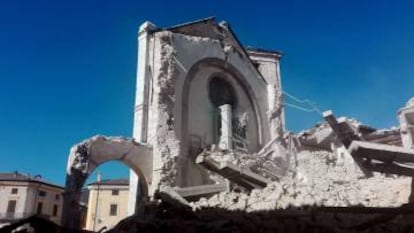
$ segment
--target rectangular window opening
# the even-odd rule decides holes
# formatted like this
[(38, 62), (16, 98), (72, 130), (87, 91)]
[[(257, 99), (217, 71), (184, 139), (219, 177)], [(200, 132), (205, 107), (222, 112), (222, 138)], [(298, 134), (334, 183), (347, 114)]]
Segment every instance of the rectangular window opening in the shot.
[(15, 200), (10, 200), (8, 201), (7, 210), (7, 214), (14, 214), (16, 209), (17, 201)]
[(59, 206), (55, 205), (53, 207), (53, 216), (56, 217), (58, 212), (58, 207)]
[(41, 197), (45, 197), (46, 196), (46, 192), (42, 190), (39, 190), (38, 195)]
[(43, 203), (42, 202), (38, 202), (37, 209), (36, 213), (40, 215), (41, 214), (42, 214)]
[(12, 188), (11, 193), (12, 194), (17, 194), (18, 192), (18, 188)]
[(119, 190), (112, 190), (112, 195), (114, 196), (119, 195)]
[(118, 208), (117, 204), (111, 204), (110, 207), (110, 214), (108, 215), (112, 216), (116, 216), (117, 214), (117, 206)]

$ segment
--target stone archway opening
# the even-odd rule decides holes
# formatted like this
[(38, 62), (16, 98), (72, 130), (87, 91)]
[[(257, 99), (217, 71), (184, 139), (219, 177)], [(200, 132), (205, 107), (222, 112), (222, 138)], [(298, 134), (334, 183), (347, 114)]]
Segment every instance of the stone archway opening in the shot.
[(122, 162), (117, 160), (111, 160), (100, 165), (89, 175), (82, 189), (81, 200), (80, 204), (83, 209), (81, 221), (81, 229), (97, 232), (101, 231), (101, 229), (110, 229), (119, 223), (119, 221), (129, 216), (129, 212), (128, 205), (130, 189), (129, 188), (130, 179), (129, 178), (132, 172), (128, 166)]
[(116, 137), (95, 136), (72, 147), (69, 156), (66, 173), (66, 181), (63, 204), (62, 226), (73, 229), (79, 229), (81, 225), (81, 209), (79, 204), (81, 196), (82, 189), (87, 179), (98, 166), (109, 161), (119, 161), (123, 163), (136, 173), (139, 178), (138, 188), (135, 193), (130, 194), (130, 198), (135, 198), (135, 214), (140, 210), (140, 205), (148, 200), (149, 190), (149, 186), (148, 182), (152, 177), (152, 150), (149, 146), (142, 144), (136, 142), (132, 139)]

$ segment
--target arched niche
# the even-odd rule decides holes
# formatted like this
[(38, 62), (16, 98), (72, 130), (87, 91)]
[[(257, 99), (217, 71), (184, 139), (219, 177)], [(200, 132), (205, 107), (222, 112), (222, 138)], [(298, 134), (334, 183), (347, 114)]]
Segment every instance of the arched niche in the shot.
[[(187, 186), (204, 184), (209, 181), (203, 171), (196, 166), (193, 161), (195, 156), (199, 153), (199, 148), (205, 148), (212, 144), (217, 144), (213, 131), (215, 127), (213, 117), (219, 104), (227, 103), (232, 104), (234, 114), (241, 114), (245, 111), (249, 113), (249, 126), (250, 128), (248, 138), (250, 142), (249, 152), (254, 152), (258, 150), (263, 142), (262, 127), (263, 116), (260, 112), (257, 102), (256, 94), (246, 78), (235, 67), (221, 59), (213, 58), (208, 58), (197, 62), (189, 69), (182, 86), (181, 111), (181, 139), (184, 159), (183, 168), (179, 172), (178, 184), (181, 186)], [(214, 99), (210, 93), (215, 93), (220, 94), (220, 90), (209, 90), (213, 87), (218, 87), (224, 90), (228, 90), (233, 93), (221, 93), (225, 97)]]
[(69, 155), (67, 167), (66, 183), (63, 197), (62, 226), (73, 229), (79, 229), (81, 224), (79, 203), (81, 195), (82, 188), (90, 174), (100, 165), (109, 161), (119, 161), (123, 163), (136, 173), (139, 178), (139, 182), (136, 197), (136, 211), (140, 203), (147, 200), (148, 196), (148, 182), (152, 177), (152, 149), (145, 145), (140, 144), (131, 139), (116, 137), (95, 136), (72, 147)]

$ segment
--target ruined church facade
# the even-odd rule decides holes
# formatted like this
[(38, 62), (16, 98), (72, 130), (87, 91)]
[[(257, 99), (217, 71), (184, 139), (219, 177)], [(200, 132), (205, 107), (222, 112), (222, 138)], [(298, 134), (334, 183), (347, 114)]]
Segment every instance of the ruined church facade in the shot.
[[(100, 165), (106, 162), (116, 160), (124, 163), (131, 169), (128, 214), (139, 213), (139, 205), (153, 196), (155, 192), (170, 189), (184, 197), (188, 194), (192, 197), (229, 190), (230, 181), (211, 174), (209, 163), (201, 162), (196, 163), (197, 156), (207, 149), (221, 151), (234, 155), (240, 154), (258, 157), (271, 154), (274, 150), (268, 150), (283, 136), (284, 120), (279, 63), (281, 56), (281, 52), (256, 49), (246, 49), (239, 41), (229, 25), (225, 22), (217, 23), (213, 17), (167, 28), (160, 28), (149, 22), (145, 22), (140, 26), (138, 34), (138, 54), (136, 96), (134, 115), (133, 138), (97, 136), (87, 139), (71, 148), (68, 160), (63, 210), (63, 225), (70, 228), (80, 227), (79, 203), (82, 187), (90, 174)], [(241, 184), (249, 188), (264, 187), (269, 181), (252, 173), (249, 181), (241, 180)]]
[[(135, 115), (133, 136), (137, 142), (152, 146), (153, 163), (150, 190), (154, 191), (164, 186), (177, 187), (189, 187), (209, 184), (213, 183), (206, 172), (195, 162), (196, 156), (204, 149), (215, 146), (223, 150), (237, 150), (252, 154), (262, 149), (264, 145), (281, 136), (284, 128), (280, 71), (279, 65), (281, 52), (245, 48), (239, 41), (229, 25), (225, 21), (217, 24), (212, 17), (198, 21), (162, 29), (149, 22), (142, 23), (138, 35), (138, 61)], [(131, 172), (131, 197), (135, 196), (139, 179), (135, 173)]]
[(319, 124), (312, 129), (296, 134), (285, 131), (285, 125), (280, 70), (281, 52), (243, 47), (227, 22), (216, 23), (213, 17), (167, 28), (160, 28), (149, 22), (142, 23), (138, 33), (138, 55), (136, 93), (134, 115), (133, 138), (95, 136), (73, 146), (69, 155), (62, 216), (63, 225), (70, 228), (80, 227), (79, 201), (82, 187), (88, 177), (99, 165), (112, 160), (121, 161), (131, 169), (128, 210), (129, 214), (143, 215), (148, 198), (163, 195), (168, 195), (191, 207), (216, 207), (246, 211), (285, 208), (289, 206), (358, 206), (383, 207), (398, 206), (414, 199), (412, 192), (414, 171), (414, 100), (412, 99), (398, 112), (400, 127), (378, 130), (346, 117), (336, 118), (331, 110), (323, 113), (326, 123)]

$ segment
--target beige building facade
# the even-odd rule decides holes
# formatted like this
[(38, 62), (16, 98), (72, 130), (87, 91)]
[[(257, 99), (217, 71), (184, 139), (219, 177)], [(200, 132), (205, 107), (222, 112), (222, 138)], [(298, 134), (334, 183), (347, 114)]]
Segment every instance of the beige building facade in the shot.
[(62, 203), (63, 197), (62, 198), (63, 187), (42, 180), (40, 176), (32, 177), (15, 172), (13, 173), (0, 173), (0, 227), (23, 218), (25, 218), (37, 214), (58, 224), (61, 224)]
[(89, 194), (86, 224), (85, 230), (98, 231), (105, 227), (108, 229), (116, 225), (119, 221), (127, 216), (128, 203), (129, 185), (128, 179), (117, 179), (113, 180), (105, 180), (93, 183), (88, 185)]

